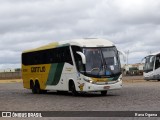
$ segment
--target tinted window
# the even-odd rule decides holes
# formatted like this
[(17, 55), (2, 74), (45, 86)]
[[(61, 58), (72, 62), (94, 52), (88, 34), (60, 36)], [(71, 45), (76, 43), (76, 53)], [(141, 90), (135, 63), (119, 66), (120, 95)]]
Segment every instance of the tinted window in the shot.
[(69, 46), (65, 46), (67, 47), (62, 47), (50, 49), (38, 51), (33, 52), (25, 53), (22, 54), (22, 64), (27, 65), (33, 65), (42, 64), (57, 63), (66, 62), (72, 64), (73, 64), (70, 52)]
[(76, 46), (72, 46), (72, 49), (75, 61), (76, 65), (78, 71), (83, 72), (84, 71), (84, 67), (86, 67), (82, 64), (82, 60), (80, 55), (76, 53), (77, 51), (82, 52), (82, 51), (81, 47)]
[(156, 56), (155, 69), (156, 69), (160, 68), (160, 55), (158, 55)]

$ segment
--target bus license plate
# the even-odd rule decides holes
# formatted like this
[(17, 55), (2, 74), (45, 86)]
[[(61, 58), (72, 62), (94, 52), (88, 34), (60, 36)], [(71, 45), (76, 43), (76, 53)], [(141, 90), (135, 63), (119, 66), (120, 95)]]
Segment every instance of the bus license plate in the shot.
[(109, 89), (111, 87), (109, 86), (104, 86), (104, 89)]

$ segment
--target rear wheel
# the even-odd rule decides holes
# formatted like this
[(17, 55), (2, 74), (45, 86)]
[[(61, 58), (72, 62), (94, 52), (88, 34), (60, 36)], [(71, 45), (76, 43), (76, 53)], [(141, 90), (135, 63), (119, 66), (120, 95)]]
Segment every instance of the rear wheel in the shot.
[(40, 85), (38, 81), (36, 81), (35, 84), (36, 93), (39, 94), (43, 93), (42, 92), (41, 88), (40, 90)]
[(33, 81), (31, 79), (30, 83), (30, 87), (32, 91), (33, 94), (36, 94), (37, 92)]
[(47, 90), (41, 90), (42, 95), (43, 94), (46, 94), (47, 92)]
[(107, 94), (107, 91), (101, 91), (101, 95), (104, 96), (108, 95)]

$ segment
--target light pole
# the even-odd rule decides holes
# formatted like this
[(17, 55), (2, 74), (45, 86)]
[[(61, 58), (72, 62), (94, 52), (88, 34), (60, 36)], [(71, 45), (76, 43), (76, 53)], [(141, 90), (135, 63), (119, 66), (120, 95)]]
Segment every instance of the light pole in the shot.
[(127, 57), (127, 66), (129, 62), (129, 49), (126, 53)]

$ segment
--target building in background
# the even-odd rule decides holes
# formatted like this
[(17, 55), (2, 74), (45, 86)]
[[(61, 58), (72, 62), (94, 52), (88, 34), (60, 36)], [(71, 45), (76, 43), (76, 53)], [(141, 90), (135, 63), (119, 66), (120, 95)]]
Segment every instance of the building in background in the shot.
[(142, 63), (143, 64), (139, 63), (135, 63), (137, 64), (131, 64), (125, 65), (122, 67), (123, 75), (127, 75), (126, 76), (128, 75), (130, 76), (137, 75), (143, 75), (144, 64)]
[(21, 69), (19, 68), (14, 68), (16, 69), (10, 68), (6, 68), (8, 69), (1, 69), (0, 72), (0, 77), (1, 81), (3, 79), (20, 79), (21, 77)]
[(0, 73), (5, 72), (20, 72), (21, 70), (21, 68), (14, 68), (16, 69), (12, 68), (9, 68), (5, 69), (0, 69)]
[(2, 69), (1, 68), (0, 73), (5, 72), (15, 72), (15, 69), (8, 68), (6, 69)]

